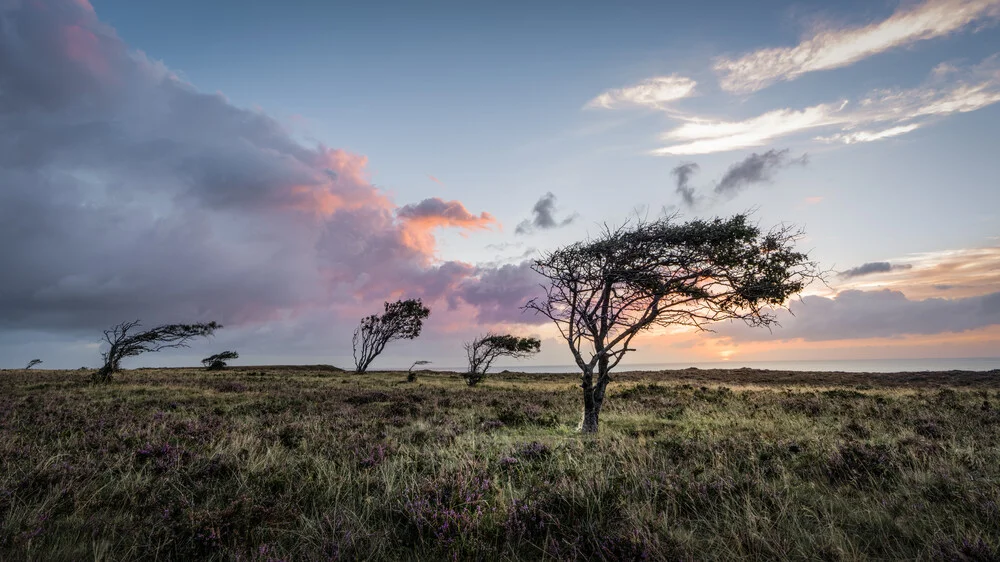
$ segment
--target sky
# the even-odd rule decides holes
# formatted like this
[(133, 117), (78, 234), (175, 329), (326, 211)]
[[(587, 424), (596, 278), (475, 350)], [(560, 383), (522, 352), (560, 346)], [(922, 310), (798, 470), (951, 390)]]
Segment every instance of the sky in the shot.
[(420, 297), (433, 310), (419, 340), (393, 343), (372, 367), (403, 368), (419, 358), (447, 367), (463, 364), (462, 342), (490, 329), (540, 337), (543, 352), (525, 364), (559, 365), (572, 362), (552, 326), (519, 308), (540, 290), (530, 259), (624, 221), (676, 212), (682, 220), (752, 212), (761, 225), (796, 224), (807, 233), (800, 245), (830, 274), (794, 301), (773, 331), (718, 324), (713, 332), (653, 331), (636, 340), (629, 363), (967, 357), (1000, 357), (1000, 0), (603, 2), (304, 2), (73, 0), (0, 0), (0, 367), (17, 368), (37, 357), (50, 369), (99, 365), (102, 329), (137, 318), (145, 324), (218, 320), (226, 328), (189, 348), (131, 359), (127, 367), (187, 364), (224, 349), (238, 349), (241, 363), (351, 364), (351, 335), (360, 317), (380, 311), (385, 300)]

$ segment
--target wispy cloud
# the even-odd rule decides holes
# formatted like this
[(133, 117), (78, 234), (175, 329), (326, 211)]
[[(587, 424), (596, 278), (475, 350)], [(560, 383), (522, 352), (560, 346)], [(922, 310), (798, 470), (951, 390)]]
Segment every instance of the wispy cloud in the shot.
[(792, 159), (789, 149), (777, 150), (773, 149), (760, 154), (753, 153), (742, 161), (730, 166), (714, 190), (716, 194), (730, 196), (734, 195), (752, 184), (769, 182), (777, 171), (795, 164), (805, 165), (808, 161), (807, 154)]
[(815, 128), (834, 125), (845, 122), (839, 114), (845, 104), (840, 106), (821, 104), (800, 110), (784, 109), (776, 110), (741, 121), (731, 121), (699, 119), (693, 120), (663, 134), (662, 139), (669, 141), (684, 141), (654, 150), (654, 154), (665, 155), (683, 155), (704, 154), (760, 146), (780, 137)]
[(903, 270), (912, 268), (912, 264), (892, 264), (889, 262), (868, 262), (856, 267), (843, 271), (839, 275), (843, 278), (851, 278), (864, 276), (881, 273), (887, 273), (893, 271)]
[(751, 52), (737, 58), (719, 58), (713, 67), (721, 76), (720, 81), (722, 88), (730, 92), (745, 93), (757, 91), (779, 81), (788, 81), (810, 72), (828, 70), (846, 66), (891, 49), (957, 32), (975, 22), (993, 20), (1000, 16), (1000, 0), (927, 0), (916, 5), (899, 9), (887, 19), (861, 27), (823, 30), (793, 47), (768, 48)]
[(699, 168), (698, 164), (691, 162), (686, 162), (674, 168), (671, 173), (675, 177), (676, 183), (676, 191), (681, 197), (684, 204), (690, 208), (694, 206), (695, 202), (695, 188), (690, 185), (690, 178)]
[(589, 108), (599, 108), (610, 109), (631, 106), (643, 106), (655, 108), (663, 108), (664, 104), (692, 96), (695, 92), (696, 82), (689, 78), (673, 74), (668, 76), (654, 77), (634, 85), (606, 91), (589, 101), (584, 107)]
[(553, 193), (549, 192), (540, 198), (532, 208), (532, 218), (523, 220), (516, 228), (515, 233), (519, 235), (529, 234), (535, 231), (536, 229), (547, 230), (569, 225), (579, 216), (575, 213), (565, 218), (561, 219), (556, 218), (556, 198)]
[(936, 70), (926, 83), (916, 88), (895, 90), (891, 89), (875, 90), (857, 102), (822, 103), (801, 109), (779, 109), (738, 121), (690, 117), (684, 118), (685, 122), (662, 135), (662, 139), (671, 143), (652, 152), (661, 155), (686, 155), (712, 153), (761, 146), (776, 139), (806, 132), (839, 129), (832, 135), (817, 135), (814, 140), (845, 143), (870, 142), (893, 137), (914, 131), (934, 119), (957, 113), (971, 112), (1000, 102), (1000, 61), (994, 55), (975, 67), (962, 70), (953, 69), (944, 76)]
[(841, 142), (845, 144), (852, 144), (862, 142), (871, 142), (905, 134), (913, 131), (920, 127), (915, 123), (907, 125), (891, 127), (886, 129), (875, 131), (860, 131), (848, 133), (840, 133), (826, 137), (817, 137), (817, 140), (829, 142)]
[(730, 166), (719, 181), (715, 184), (712, 197), (699, 196), (695, 187), (691, 183), (691, 178), (700, 168), (696, 162), (686, 162), (677, 166), (671, 171), (676, 183), (676, 193), (680, 195), (682, 204), (688, 208), (699, 206), (710, 206), (720, 200), (730, 199), (751, 185), (770, 182), (778, 171), (795, 164), (805, 165), (809, 162), (806, 154), (792, 158), (789, 149), (773, 149), (762, 153), (753, 153)]

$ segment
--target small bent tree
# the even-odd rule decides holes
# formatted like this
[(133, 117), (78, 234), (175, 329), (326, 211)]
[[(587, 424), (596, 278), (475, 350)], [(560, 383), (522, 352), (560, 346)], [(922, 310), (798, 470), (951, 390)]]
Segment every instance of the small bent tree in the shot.
[(120, 364), (123, 359), (149, 352), (157, 352), (164, 349), (187, 347), (187, 342), (192, 338), (210, 336), (223, 327), (215, 322), (192, 324), (172, 324), (162, 325), (145, 331), (135, 332), (141, 325), (139, 320), (122, 323), (104, 332), (104, 338), (109, 347), (102, 355), (104, 365), (92, 375), (93, 382), (102, 383), (110, 382), (114, 373), (121, 370)]
[(31, 359), (27, 364), (25, 368), (25, 370), (29, 370), (33, 368), (35, 366), (42, 363), (43, 361), (39, 359)]
[(227, 361), (240, 358), (237, 351), (225, 351), (220, 353), (212, 355), (202, 360), (201, 361), (206, 370), (212, 371), (217, 370), (222, 370), (228, 367)]
[(415, 382), (417, 378), (417, 373), (413, 370), (416, 366), (421, 365), (426, 365), (432, 363), (431, 361), (423, 360), (418, 360), (413, 363), (407, 372), (407, 377), (406, 381), (409, 383)]
[(533, 263), (533, 269), (547, 280), (544, 297), (534, 299), (524, 306), (554, 321), (581, 371), (584, 407), (581, 432), (596, 433), (611, 371), (631, 349), (629, 344), (638, 333), (656, 326), (679, 325), (709, 331), (712, 323), (724, 320), (741, 320), (751, 326), (770, 326), (776, 323), (775, 310), (820, 275), (806, 254), (793, 249), (802, 233), (784, 225), (765, 233), (742, 213), (729, 218), (676, 223), (673, 216), (613, 229), (607, 228), (596, 238), (551, 251)]
[(372, 362), (384, 349), (389, 342), (401, 339), (414, 339), (419, 336), (423, 321), (430, 315), (430, 309), (424, 306), (419, 298), (384, 303), (384, 314), (373, 314), (362, 319), (353, 336), (353, 351), (357, 373), (364, 373)]
[(468, 370), (463, 375), (469, 386), (474, 386), (484, 379), (493, 361), (500, 357), (508, 357), (518, 359), (529, 356), (540, 351), (541, 342), (534, 338), (524, 338), (506, 334), (502, 335), (491, 332), (463, 345), (467, 353), (469, 364)]

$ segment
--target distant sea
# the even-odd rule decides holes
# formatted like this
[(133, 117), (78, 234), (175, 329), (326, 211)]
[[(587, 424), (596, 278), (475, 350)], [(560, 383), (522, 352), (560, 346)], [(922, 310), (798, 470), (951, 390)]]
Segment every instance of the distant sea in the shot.
[[(616, 370), (620, 372), (636, 370), (650, 371), (683, 369), (694, 367), (701, 369), (735, 369), (742, 368), (803, 371), (864, 372), (906, 372), (962, 370), (967, 371), (987, 371), (1000, 369), (1000, 357), (992, 358), (953, 358), (897, 359), (828, 360), (782, 361), (737, 361), (634, 364), (620, 364)], [(494, 366), (490, 372), (498, 372), (506, 369), (511, 371), (533, 373), (570, 373), (579, 370), (575, 365), (516, 365)], [(438, 367), (434, 370), (462, 372), (464, 367)]]

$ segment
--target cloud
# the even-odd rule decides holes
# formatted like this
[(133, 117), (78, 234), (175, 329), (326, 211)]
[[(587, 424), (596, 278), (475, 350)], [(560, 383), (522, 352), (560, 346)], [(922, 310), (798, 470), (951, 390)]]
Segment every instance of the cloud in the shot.
[[(939, 297), (955, 298), (980, 296), (994, 292), (1000, 287), (1000, 247), (957, 249), (917, 254), (895, 258), (889, 261), (859, 266), (862, 271), (881, 270), (878, 275), (840, 275), (835, 289), (870, 290), (888, 288), (902, 292), (912, 299)], [(884, 263), (889, 263), (890, 267), (886, 271)]]
[(681, 142), (654, 150), (654, 154), (663, 155), (688, 155), (714, 153), (759, 146), (783, 136), (811, 129), (844, 123), (845, 119), (838, 115), (844, 104), (839, 107), (834, 105), (822, 104), (800, 110), (782, 109), (773, 111), (742, 121), (716, 121), (704, 119), (693, 119), (661, 135), (664, 140)]
[(531, 299), (544, 295), (541, 286), (544, 279), (531, 269), (531, 261), (524, 261), (518, 264), (508, 264), (498, 268), (488, 268), (478, 271), (474, 278), (466, 280), (457, 288), (456, 293), (461, 299), (475, 308), (477, 322), (487, 324), (508, 323), (547, 324), (549, 320), (543, 316), (522, 312), (521, 307)]
[(808, 341), (887, 337), (915, 334), (936, 334), (962, 332), (1000, 324), (1000, 291), (980, 296), (950, 299), (936, 298), (912, 300), (899, 291), (884, 289), (876, 291), (847, 290), (841, 292), (834, 297), (807, 296), (791, 304), (791, 314), (783, 312), (778, 315), (781, 325), (770, 334), (765, 330), (748, 329), (734, 324), (724, 326), (719, 333), (738, 341), (789, 340), (800, 339)]
[(898, 264), (894, 265), (887, 262), (869, 262), (853, 268), (840, 272), (840, 277), (845, 278), (851, 278), (880, 273), (909, 269), (913, 268), (912, 264)]
[(413, 223), (420, 223), (428, 227), (454, 227), (471, 230), (481, 230), (488, 229), (497, 222), (489, 213), (483, 212), (478, 215), (469, 212), (460, 201), (445, 201), (437, 197), (425, 199), (416, 204), (409, 204), (404, 206), (397, 211), (397, 216), (405, 221)]
[(696, 162), (685, 162), (675, 167), (671, 172), (676, 182), (675, 192), (681, 197), (682, 204), (690, 209), (697, 205), (710, 206), (721, 198), (731, 198), (751, 184), (770, 182), (777, 171), (795, 164), (805, 165), (808, 160), (807, 154), (791, 159), (789, 149), (777, 150), (773, 149), (761, 154), (754, 153), (739, 162), (732, 164), (714, 187), (714, 198), (707, 198), (697, 195), (696, 190), (690, 183), (691, 176), (700, 169)]
[(690, 177), (700, 168), (695, 162), (687, 162), (675, 167), (671, 172), (674, 176), (676, 180), (676, 191), (681, 197), (684, 204), (690, 208), (695, 205), (695, 190), (689, 183)]
[(146, 322), (218, 320), (232, 330), (286, 323), (299, 326), (279, 348), (315, 326), (296, 323), (307, 316), (327, 328), (351, 324), (385, 300), (409, 295), (466, 307), (452, 296), (457, 289), (487, 274), (472, 264), (438, 259), (432, 230), (444, 227), (479, 231), (497, 222), (487, 213), (473, 214), (459, 202), (431, 198), (400, 208), (370, 180), (365, 156), (297, 141), (282, 123), (262, 112), (236, 107), (219, 94), (203, 94), (162, 65), (127, 47), (84, 1), (0, 2), (0, 240), (0, 259), (6, 274), (0, 286), (0, 331), (29, 330), (78, 335), (137, 317)]
[(771, 181), (775, 172), (794, 164), (806, 165), (808, 159), (806, 154), (796, 158), (789, 158), (789, 149), (777, 150), (773, 149), (761, 154), (753, 153), (742, 161), (730, 166), (714, 189), (715, 194), (732, 196), (752, 184)]
[(673, 74), (668, 76), (653, 77), (631, 86), (606, 91), (589, 101), (584, 107), (589, 108), (597, 108), (612, 109), (630, 106), (648, 107), (662, 109), (668, 103), (692, 96), (695, 92), (696, 82), (691, 79)]
[(514, 233), (520, 235), (533, 233), (536, 229), (549, 230), (569, 225), (579, 216), (575, 213), (563, 219), (557, 219), (555, 215), (556, 211), (556, 198), (553, 193), (549, 192), (540, 198), (532, 208), (533, 217), (530, 219), (526, 219), (518, 224)]
[(724, 57), (717, 60), (713, 68), (721, 75), (720, 82), (724, 90), (739, 93), (747, 93), (760, 90), (776, 82), (793, 80), (807, 73), (843, 67), (888, 50), (947, 35), (961, 30), (976, 22), (995, 20), (1000, 14), (1000, 0), (927, 0), (921, 3), (901, 8), (885, 20), (860, 27), (840, 29), (826, 29), (792, 47), (767, 48), (755, 51), (734, 59)]
[(877, 131), (860, 131), (849, 133), (843, 133), (834, 135), (827, 137), (817, 137), (817, 140), (829, 142), (841, 142), (845, 144), (852, 144), (860, 142), (871, 142), (897, 136), (911, 132), (917, 129), (921, 125), (913, 123), (908, 125), (892, 127)]
[[(721, 152), (760, 146), (781, 138), (813, 131), (836, 131), (834, 135), (816, 136), (816, 140), (843, 143), (870, 142), (898, 136), (928, 125), (934, 120), (950, 115), (975, 111), (1000, 102), (1000, 57), (993, 56), (970, 68), (952, 70), (945, 75), (934, 72), (924, 84), (916, 88), (896, 90), (890, 89), (875, 90), (853, 104), (846, 99), (836, 103), (823, 103), (800, 109), (785, 108), (770, 111), (757, 116), (735, 121), (685, 116), (682, 124), (662, 134), (661, 138), (671, 144), (652, 151), (659, 155), (688, 155)], [(858, 129), (874, 126), (880, 127), (874, 130)]]

